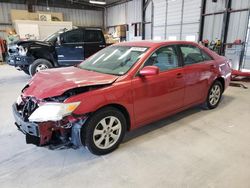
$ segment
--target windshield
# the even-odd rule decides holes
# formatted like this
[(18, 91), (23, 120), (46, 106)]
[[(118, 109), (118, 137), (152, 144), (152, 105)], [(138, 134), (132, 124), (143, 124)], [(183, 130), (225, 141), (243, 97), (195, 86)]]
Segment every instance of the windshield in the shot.
[(119, 46), (110, 46), (98, 52), (86, 60), (77, 67), (87, 70), (99, 72), (109, 74), (119, 75), (123, 75), (128, 71), (129, 71), (134, 64), (141, 58), (148, 48), (144, 47)]
[(67, 32), (67, 29), (63, 29), (61, 30), (60, 30), (50, 35), (43, 40), (43, 41), (48, 42), (56, 42), (57, 38), (60, 34), (65, 32), (66, 30)]

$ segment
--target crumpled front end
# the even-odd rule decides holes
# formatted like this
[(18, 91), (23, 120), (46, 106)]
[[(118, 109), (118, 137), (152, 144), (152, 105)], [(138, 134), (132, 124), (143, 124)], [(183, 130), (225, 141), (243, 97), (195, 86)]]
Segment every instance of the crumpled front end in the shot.
[(74, 117), (73, 115), (69, 115), (64, 117), (60, 120), (56, 121), (32, 122), (28, 119), (31, 115), (39, 106), (40, 101), (36, 100), (35, 98), (29, 97), (25, 97), (18, 102), (13, 104), (12, 108), (15, 120), (15, 123), (18, 129), (25, 134), (27, 144), (34, 144), (38, 146), (49, 146), (50, 149), (61, 149), (67, 147), (77, 148), (82, 145), (80, 136), (81, 132), (81, 127), (85, 122), (88, 116)]

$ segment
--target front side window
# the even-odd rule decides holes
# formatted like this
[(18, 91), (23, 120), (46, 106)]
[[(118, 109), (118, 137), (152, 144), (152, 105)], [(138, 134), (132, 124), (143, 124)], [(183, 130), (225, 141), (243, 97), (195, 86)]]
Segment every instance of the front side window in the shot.
[(98, 52), (86, 60), (78, 66), (79, 68), (87, 70), (99, 72), (109, 74), (119, 75), (123, 75), (130, 70), (135, 63), (142, 57), (147, 50), (149, 48), (143, 47), (121, 46), (110, 46)]
[(56, 42), (57, 41), (57, 37), (61, 35), (67, 31), (67, 29), (65, 28), (63, 29), (62, 29), (50, 35), (43, 39), (43, 41), (48, 42)]
[(198, 63), (202, 61), (204, 61), (203, 58), (203, 56), (200, 49), (197, 47), (190, 45), (182, 45), (184, 46), (180, 46), (181, 52), (183, 57), (184, 65), (188, 65)]
[(76, 43), (83, 42), (83, 32), (81, 30), (75, 29), (76, 30), (72, 30), (67, 32), (62, 35), (62, 42), (65, 43)]
[(174, 47), (173, 46), (169, 46), (167, 47), (163, 47), (154, 52), (150, 57), (145, 63), (144, 66), (149, 66), (153, 65), (159, 67), (159, 68), (161, 72), (164, 71), (176, 68), (179, 66), (178, 57)]

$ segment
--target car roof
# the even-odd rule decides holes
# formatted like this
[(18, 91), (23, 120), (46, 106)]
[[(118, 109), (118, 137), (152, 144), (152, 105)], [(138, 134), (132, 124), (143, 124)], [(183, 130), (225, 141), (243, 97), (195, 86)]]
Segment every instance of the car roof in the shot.
[(156, 40), (158, 41), (154, 40), (143, 40), (139, 41), (135, 41), (123, 42), (115, 44), (115, 45), (122, 46), (130, 46), (147, 47), (155, 47), (167, 45), (176, 44), (184, 44), (188, 45), (188, 44), (197, 46), (198, 44), (196, 42), (186, 41), (173, 41), (161, 40), (163, 41)]
[(101, 28), (97, 27), (89, 27), (79, 26), (74, 27), (77, 29), (90, 30), (103, 30)]

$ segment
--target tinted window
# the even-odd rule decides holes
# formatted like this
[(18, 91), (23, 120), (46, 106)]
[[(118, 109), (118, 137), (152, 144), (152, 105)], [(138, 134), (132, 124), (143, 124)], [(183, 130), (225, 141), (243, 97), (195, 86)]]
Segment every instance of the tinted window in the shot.
[(205, 60), (203, 60), (203, 55), (201, 54), (201, 50), (197, 47), (189, 45), (184, 45), (186, 46), (180, 46), (181, 51), (183, 56), (183, 60), (185, 65), (193, 64), (198, 63)]
[(83, 32), (80, 30), (72, 30), (68, 32), (67, 32), (62, 35), (62, 39), (64, 43), (72, 43), (83, 42)]
[(103, 41), (102, 34), (103, 33), (99, 30), (85, 30), (85, 42), (98, 42)]
[(178, 67), (178, 57), (174, 48), (175, 47), (168, 46), (170, 47), (165, 47), (161, 48), (152, 54), (150, 58), (145, 62), (144, 66), (148, 66), (153, 65), (159, 67), (160, 71), (163, 71), (171, 69)]

